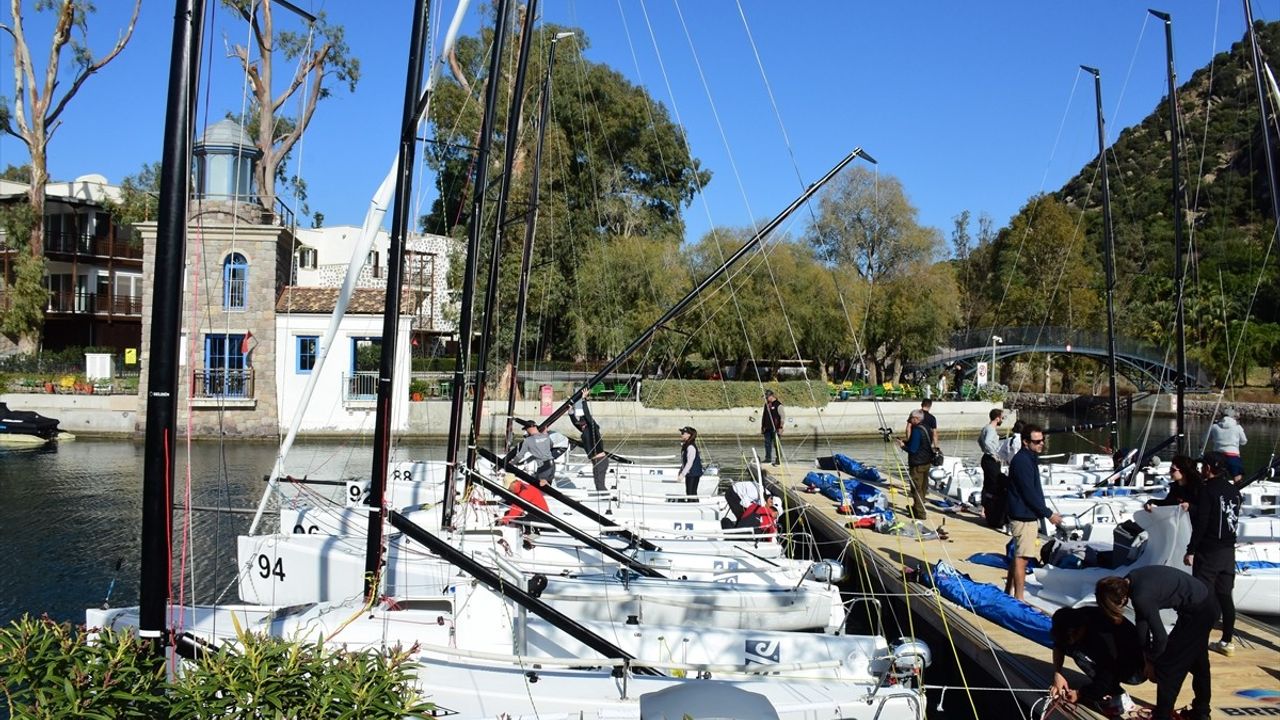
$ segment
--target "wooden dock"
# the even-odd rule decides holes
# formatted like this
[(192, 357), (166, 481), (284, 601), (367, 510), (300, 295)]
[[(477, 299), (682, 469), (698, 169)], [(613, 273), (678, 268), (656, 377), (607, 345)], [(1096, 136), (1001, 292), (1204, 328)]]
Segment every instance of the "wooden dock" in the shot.
[[(944, 527), (949, 538), (924, 540), (845, 527), (849, 519), (836, 513), (836, 503), (818, 494), (803, 493), (802, 479), (812, 466), (769, 468), (769, 481), (786, 490), (787, 502), (801, 508), (802, 517), (829, 557), (842, 556), (848, 576), (857, 577), (862, 585), (901, 601), (914, 622), (926, 622), (939, 636), (950, 639), (950, 648), (932, 643), (933, 657), (952, 652), (959, 671), (975, 666), (1005, 687), (1048, 689), (1052, 679), (1052, 650), (948, 601), (915, 580), (904, 568), (926, 566), (942, 560), (976, 580), (1003, 586), (1006, 571), (970, 562), (966, 558), (981, 552), (1002, 553), (1009, 536), (986, 526), (980, 516), (967, 511), (952, 514), (930, 511), (928, 527)], [(1216, 717), (1280, 717), (1280, 633), (1261, 623), (1239, 616), (1235, 636), (1236, 651), (1231, 658), (1210, 652), (1214, 688), (1212, 706)], [(905, 478), (897, 478), (885, 489), (896, 512), (911, 506), (905, 492)], [(1054, 704), (1050, 718), (1098, 718), (1103, 717), (1083, 708)], [(1154, 704), (1156, 686), (1150, 682), (1126, 688), (1132, 697)], [(1046, 693), (1015, 692), (1019, 704), (1030, 710)], [(1190, 677), (1182, 688), (1177, 708), (1190, 704), (1192, 696)], [(969, 702), (959, 687), (948, 692), (947, 705)], [(1068, 678), (1074, 688), (1085, 680), (1068, 659)], [(1272, 692), (1269, 698), (1240, 694), (1256, 690)]]

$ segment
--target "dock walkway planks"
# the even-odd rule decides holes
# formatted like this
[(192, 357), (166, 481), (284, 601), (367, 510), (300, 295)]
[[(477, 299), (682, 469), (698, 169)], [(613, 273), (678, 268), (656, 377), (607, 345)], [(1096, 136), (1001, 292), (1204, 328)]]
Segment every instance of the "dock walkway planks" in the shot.
[[(927, 622), (938, 632), (954, 639), (953, 647), (934, 647), (933, 654), (955, 653), (959, 668), (975, 662), (988, 676), (1007, 679), (1006, 686), (1017, 688), (1048, 688), (1052, 678), (1052, 650), (949, 602), (904, 575), (903, 569), (944, 560), (975, 580), (1003, 586), (1006, 571), (969, 562), (967, 558), (978, 552), (1003, 552), (1008, 535), (986, 527), (980, 516), (966, 511), (952, 514), (930, 511), (928, 526), (944, 526), (950, 539), (921, 540), (844, 527), (848, 519), (836, 513), (836, 503), (820, 495), (803, 493), (802, 479), (812, 466), (769, 468), (770, 481), (787, 490), (788, 502), (802, 505), (811, 529), (823, 541), (850, 541), (845, 560), (848, 574), (870, 579), (887, 593), (901, 595), (915, 619)], [(1280, 717), (1280, 633), (1261, 623), (1241, 617), (1237, 622), (1235, 654), (1229, 658), (1210, 652), (1214, 692), (1212, 706), (1216, 717)], [(910, 507), (904, 477), (895, 479), (886, 489), (897, 512)], [(1155, 702), (1154, 683), (1126, 687), (1133, 697), (1149, 703)], [(1103, 717), (1085, 709), (1055, 706), (1055, 717)], [(1179, 697), (1178, 707), (1189, 705), (1192, 695), (1189, 677)], [(1075, 687), (1085, 679), (1068, 659), (1069, 679)], [(1028, 708), (1043, 695), (1018, 693), (1019, 701)], [(1275, 695), (1269, 699), (1238, 694), (1250, 690), (1272, 691)], [(948, 705), (959, 701), (958, 688), (949, 691)]]

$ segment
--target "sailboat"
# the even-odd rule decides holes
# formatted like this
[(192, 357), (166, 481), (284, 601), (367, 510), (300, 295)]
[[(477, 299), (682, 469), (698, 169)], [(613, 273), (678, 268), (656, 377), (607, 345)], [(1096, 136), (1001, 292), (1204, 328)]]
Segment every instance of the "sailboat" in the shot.
[[(457, 536), (452, 517), (440, 524), (441, 538), (394, 510), (386, 514), (389, 525), (453, 567), (432, 591), (409, 597), (383, 597), (380, 591), (382, 534), (382, 482), (386, 475), (386, 445), (375, 452), (367, 541), (373, 570), (364, 575), (368, 590), (355, 598), (323, 603), (170, 607), (167, 593), (169, 496), (165, 480), (171, 474), (177, 385), (179, 319), (187, 201), (185, 180), (190, 136), (192, 56), (199, 39), (200, 0), (177, 0), (163, 170), (157, 279), (149, 389), (143, 532), (143, 572), (140, 607), (89, 610), (85, 618), (92, 628), (134, 628), (160, 652), (171, 653), (183, 638), (213, 649), (236, 643), (235, 626), (270, 637), (314, 641), (356, 650), (406, 646), (420, 665), (415, 682), (440, 713), (456, 717), (661, 717), (713, 707), (741, 718), (922, 718), (924, 713), (918, 677), (930, 660), (927, 646), (906, 640), (891, 648), (882, 637), (819, 635), (691, 626), (663, 628), (630, 621), (591, 624), (570, 617), (539, 598), (547, 589), (517, 573), (490, 570), (451, 544)], [(409, 177), (421, 108), (422, 59), (425, 53), (427, 2), (415, 2), (392, 232), (393, 257), (407, 225)], [(378, 442), (386, 443), (390, 396), (379, 400)], [(397, 317), (398, 279), (394, 270), (388, 280), (388, 317)], [(500, 2), (495, 37), (502, 38), (509, 3)], [(384, 346), (383, 371), (394, 361), (395, 348)], [(265, 572), (286, 574), (282, 566), (268, 562)], [(501, 55), (500, 39), (493, 50), (493, 66)], [(455, 498), (448, 490), (441, 498), (447, 507)]]

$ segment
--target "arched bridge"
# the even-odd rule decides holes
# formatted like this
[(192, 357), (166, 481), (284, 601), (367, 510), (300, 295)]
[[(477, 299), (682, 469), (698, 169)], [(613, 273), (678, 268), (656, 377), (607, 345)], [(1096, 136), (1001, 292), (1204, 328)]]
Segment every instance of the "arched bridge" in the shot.
[[(978, 362), (995, 360), (1033, 353), (1071, 354), (1088, 356), (1105, 363), (1108, 355), (1106, 334), (1094, 331), (1084, 331), (1061, 327), (1000, 327), (957, 332), (951, 336), (950, 349), (913, 364), (915, 368), (926, 372), (959, 366), (964, 377), (973, 377)], [(1174, 389), (1177, 372), (1175, 353), (1133, 339), (1116, 337), (1117, 373), (1124, 375), (1141, 389)], [(1188, 362), (1186, 380), (1187, 388), (1208, 388), (1208, 378), (1198, 364)]]

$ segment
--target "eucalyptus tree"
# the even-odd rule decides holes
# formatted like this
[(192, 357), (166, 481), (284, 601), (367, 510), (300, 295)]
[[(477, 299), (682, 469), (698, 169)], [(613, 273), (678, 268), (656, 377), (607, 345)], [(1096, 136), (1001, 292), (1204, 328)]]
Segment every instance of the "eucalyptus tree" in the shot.
[(132, 37), (142, 0), (134, 0), (127, 22), (106, 54), (96, 55), (88, 43), (89, 17), (95, 10), (90, 0), (35, 0), (34, 11), (51, 13), (53, 22), (43, 69), (37, 65), (25, 23), (26, 16), (23, 0), (10, 0), (10, 22), (0, 26), (13, 42), (13, 97), (5, 97), (0, 110), (0, 129), (22, 142), (29, 155), (28, 191), (26, 209), (11, 211), (4, 220), (7, 243), (14, 244), (25, 236), (29, 252), (18, 254), (10, 302), (0, 326), (5, 335), (17, 338), (21, 351), (34, 351), (39, 342), (45, 300), (43, 219), (48, 171), (48, 147), (67, 107), (89, 78), (103, 69), (122, 52)]
[[(274, 208), (277, 181), (288, 180), (300, 186), (300, 178), (284, 178), (284, 162), (311, 122), (319, 102), (331, 95), (333, 85), (343, 85), (353, 93), (360, 77), (360, 62), (350, 52), (342, 26), (329, 24), (325, 13), (303, 18), (305, 30), (277, 30), (276, 3), (272, 0), (222, 0), (222, 4), (239, 15), (250, 25), (251, 44), (236, 44), (230, 49), (249, 81), (251, 100), (250, 134), (262, 156), (257, 166), (255, 181), (259, 198), (267, 209)], [(284, 85), (277, 90), (274, 71), (277, 58), (295, 64)], [(301, 91), (300, 105), (295, 116), (285, 115), (285, 105)]]
[(898, 179), (856, 165), (847, 170), (819, 196), (816, 215), (805, 236), (819, 258), (828, 264), (846, 283), (848, 292), (841, 295), (854, 297), (862, 316), (850, 318), (874, 382), (898, 380), (906, 363), (930, 354), (944, 341), (959, 319), (959, 293), (951, 265), (937, 262), (944, 254), (944, 243), (940, 231), (919, 225), (916, 212)]

